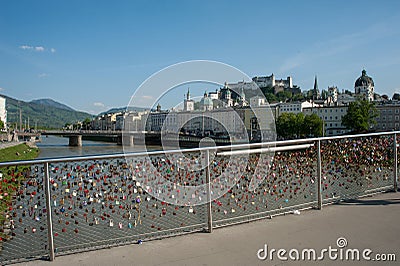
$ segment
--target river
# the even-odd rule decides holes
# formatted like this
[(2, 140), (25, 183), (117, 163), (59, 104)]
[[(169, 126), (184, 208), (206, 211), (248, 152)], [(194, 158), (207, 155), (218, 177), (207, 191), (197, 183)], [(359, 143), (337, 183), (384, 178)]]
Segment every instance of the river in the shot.
[[(123, 147), (114, 143), (94, 141), (83, 140), (81, 147), (71, 147), (68, 145), (69, 139), (64, 137), (52, 136), (47, 136), (49, 137), (42, 136), (41, 141), (36, 144), (40, 150), (39, 154), (38, 159), (48, 158), (71, 157), (78, 156), (95, 155), (110, 154), (123, 153)], [(147, 148), (150, 150), (159, 150), (162, 148), (158, 146), (152, 146)]]

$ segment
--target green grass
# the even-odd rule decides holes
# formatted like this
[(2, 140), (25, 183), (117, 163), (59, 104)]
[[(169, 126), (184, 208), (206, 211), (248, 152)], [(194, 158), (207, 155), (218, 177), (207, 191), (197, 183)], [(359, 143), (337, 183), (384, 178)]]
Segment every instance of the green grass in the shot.
[[(29, 175), (30, 171), (30, 166), (12, 166), (8, 167), (4, 167), (0, 168), (1, 177), (0, 180), (0, 242), (9, 238), (9, 236), (5, 235), (3, 231), (5, 220), (6, 222), (6, 215), (12, 213), (12, 201), (17, 192), (23, 184), (25, 180), (25, 176)], [(19, 145), (3, 149), (0, 150), (0, 162), (23, 160), (30, 160), (36, 158), (40, 151), (36, 148), (32, 148), (25, 144), (21, 144)]]
[(17, 160), (29, 160), (33, 159), (37, 157), (39, 153), (39, 149), (37, 148), (31, 148), (27, 145), (25, 144), (21, 144), (19, 145), (3, 149), (0, 150), (0, 162), (14, 161)]

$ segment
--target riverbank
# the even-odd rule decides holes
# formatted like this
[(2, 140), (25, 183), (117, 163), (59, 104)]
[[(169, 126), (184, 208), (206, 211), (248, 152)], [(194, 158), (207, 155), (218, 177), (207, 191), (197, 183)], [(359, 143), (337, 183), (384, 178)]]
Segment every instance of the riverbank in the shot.
[(26, 143), (19, 143), (11, 142), (9, 143), (2, 143), (0, 146), (0, 162), (14, 161), (19, 160), (31, 160), (37, 158), (39, 154), (40, 150), (36, 147), (34, 143), (24, 142)]

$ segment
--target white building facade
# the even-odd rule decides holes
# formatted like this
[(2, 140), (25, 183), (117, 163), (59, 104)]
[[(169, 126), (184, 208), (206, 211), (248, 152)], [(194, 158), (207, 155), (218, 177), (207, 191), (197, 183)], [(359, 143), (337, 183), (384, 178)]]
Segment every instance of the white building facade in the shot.
[(7, 128), (7, 116), (6, 103), (6, 99), (0, 96), (0, 119), (4, 124), (4, 128)]
[(346, 127), (342, 125), (342, 120), (343, 116), (347, 114), (348, 106), (324, 106), (320, 107), (312, 107), (304, 108), (303, 113), (306, 115), (310, 115), (313, 113), (317, 114), (320, 117), (324, 124), (324, 136), (330, 136), (341, 135), (350, 132)]
[(303, 109), (313, 107), (318, 106), (310, 102), (307, 101), (303, 102), (294, 102), (284, 103), (280, 103), (278, 109), (278, 118), (281, 114), (286, 113), (293, 113), (295, 114), (304, 112), (303, 111)]

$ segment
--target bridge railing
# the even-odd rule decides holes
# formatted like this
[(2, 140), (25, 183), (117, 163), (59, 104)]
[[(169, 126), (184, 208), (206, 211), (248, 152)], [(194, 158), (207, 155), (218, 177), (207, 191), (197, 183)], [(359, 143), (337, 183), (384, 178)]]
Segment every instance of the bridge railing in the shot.
[(48, 256), (52, 260), (58, 255), (125, 244), (145, 240), (200, 231), (211, 232), (213, 228), (255, 220), (309, 208), (321, 209), (323, 205), (367, 195), (373, 193), (392, 190), (397, 187), (398, 164), (397, 155), (398, 132), (296, 140), (278, 142), (143, 153), (136, 153), (0, 163), (1, 179), (0, 233), (1, 241), (0, 262), (5, 263)]

